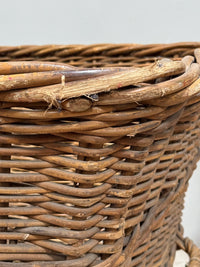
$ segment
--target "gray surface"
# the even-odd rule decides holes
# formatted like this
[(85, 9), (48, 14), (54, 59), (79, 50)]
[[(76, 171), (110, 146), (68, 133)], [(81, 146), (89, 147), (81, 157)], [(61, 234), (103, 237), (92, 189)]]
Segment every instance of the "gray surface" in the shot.
[[(16, 1), (10, 0), (0, 0), (1, 13), (0, 20), (0, 45), (7, 45), (34, 44), (42, 44), (53, 43), (62, 44), (111, 42), (118, 43), (158, 43), (184, 41), (200, 41), (199, 28), (199, 16), (200, 0), (170, 0), (166, 1), (160, 0), (77, 0), (20, 0)], [(199, 195), (200, 183), (199, 175), (200, 169), (200, 165), (194, 174), (187, 194), (183, 220), (186, 235), (189, 235), (200, 246), (200, 193)]]
[(199, 11), (200, 3), (198, 0), (194, 1), (172, 0), (165, 1), (161, 0), (81, 0), (20, 0), (16, 1), (10, 0), (1, 0), (0, 33), (2, 44), (53, 43), (80, 43), (113, 42), (133, 42), (142, 43), (182, 41), (186, 40), (195, 41), (199, 38)]

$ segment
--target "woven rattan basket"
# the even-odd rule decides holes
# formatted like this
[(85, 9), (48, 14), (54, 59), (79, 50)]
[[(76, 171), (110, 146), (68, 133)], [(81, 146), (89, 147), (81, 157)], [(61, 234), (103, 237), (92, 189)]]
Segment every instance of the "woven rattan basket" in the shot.
[(120, 44), (41, 46), (0, 47), (0, 212), (0, 267), (119, 267), (169, 267), (173, 266), (175, 251), (179, 248), (187, 250), (191, 258), (188, 267), (200, 266), (200, 252), (191, 240), (182, 238), (181, 217), (184, 195), (190, 178), (200, 155), (200, 48), (200, 43), (175, 43), (177, 44), (155, 45)]

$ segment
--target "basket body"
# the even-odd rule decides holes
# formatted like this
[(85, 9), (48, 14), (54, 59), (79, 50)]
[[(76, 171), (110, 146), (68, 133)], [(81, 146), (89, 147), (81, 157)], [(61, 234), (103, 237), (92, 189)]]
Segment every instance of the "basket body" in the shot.
[[(87, 110), (70, 111), (62, 109), (62, 99), (57, 99), (56, 104), (45, 101), (25, 101), (12, 95), (13, 89), (0, 94), (1, 103), (0, 148), (0, 207), (0, 266), (20, 266), (24, 267), (33, 266), (49, 267), (76, 266), (90, 267), (119, 266), (130, 267), (154, 266), (172, 267), (176, 248), (176, 241), (180, 223), (184, 196), (190, 178), (199, 158), (200, 122), (199, 116), (200, 96), (195, 86), (199, 75), (199, 67), (184, 62), (187, 69), (175, 71), (157, 78), (142, 80), (132, 85), (119, 85), (120, 93), (103, 92), (87, 95), (82, 98), (90, 101), (91, 105)], [(30, 60), (63, 62), (79, 67), (115, 67), (148, 66), (152, 62), (157, 62), (158, 58), (166, 57), (180, 59), (187, 55), (193, 55), (194, 48), (200, 45), (196, 44), (156, 45), (114, 45), (80, 46), (58, 46), (9, 48), (1, 47), (0, 52), (2, 61), (21, 61)], [(166, 88), (166, 82), (172, 82), (172, 87), (178, 85), (173, 79), (183, 79), (180, 89), (174, 92), (154, 97), (152, 91), (156, 84), (162, 88)], [(145, 94), (144, 100), (139, 94), (135, 98), (130, 95), (141, 88), (145, 92), (149, 88), (149, 94)], [(66, 79), (61, 85), (68, 87)], [(17, 87), (17, 92), (24, 88)]]

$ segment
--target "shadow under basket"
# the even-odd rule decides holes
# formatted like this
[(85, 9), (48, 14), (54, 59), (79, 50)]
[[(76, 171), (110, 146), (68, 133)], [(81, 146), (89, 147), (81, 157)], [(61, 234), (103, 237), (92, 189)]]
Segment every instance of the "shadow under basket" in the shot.
[(200, 266), (200, 252), (193, 242), (182, 237), (183, 231), (180, 225), (184, 196), (189, 180), (200, 156), (200, 48), (200, 43), (178, 43), (161, 45), (115, 44), (83, 45), (60, 45), (0, 47), (0, 267), (119, 267), (172, 267), (176, 250), (180, 248), (187, 251), (191, 257), (188, 267)]

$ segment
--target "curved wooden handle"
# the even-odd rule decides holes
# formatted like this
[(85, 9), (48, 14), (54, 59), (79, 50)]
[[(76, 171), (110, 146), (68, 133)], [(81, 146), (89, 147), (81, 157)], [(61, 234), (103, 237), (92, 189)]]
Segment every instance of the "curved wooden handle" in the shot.
[(188, 266), (189, 267), (199, 267), (200, 265), (200, 248), (195, 245), (193, 241), (188, 238), (185, 238), (183, 241), (184, 246), (186, 254), (187, 252), (190, 257), (190, 260)]
[(178, 233), (177, 236), (177, 244), (178, 248), (182, 249), (183, 250), (189, 255), (190, 259), (189, 263), (188, 263), (187, 267), (200, 267), (200, 248), (195, 245), (193, 241), (188, 238), (183, 238), (183, 229), (181, 225)]

